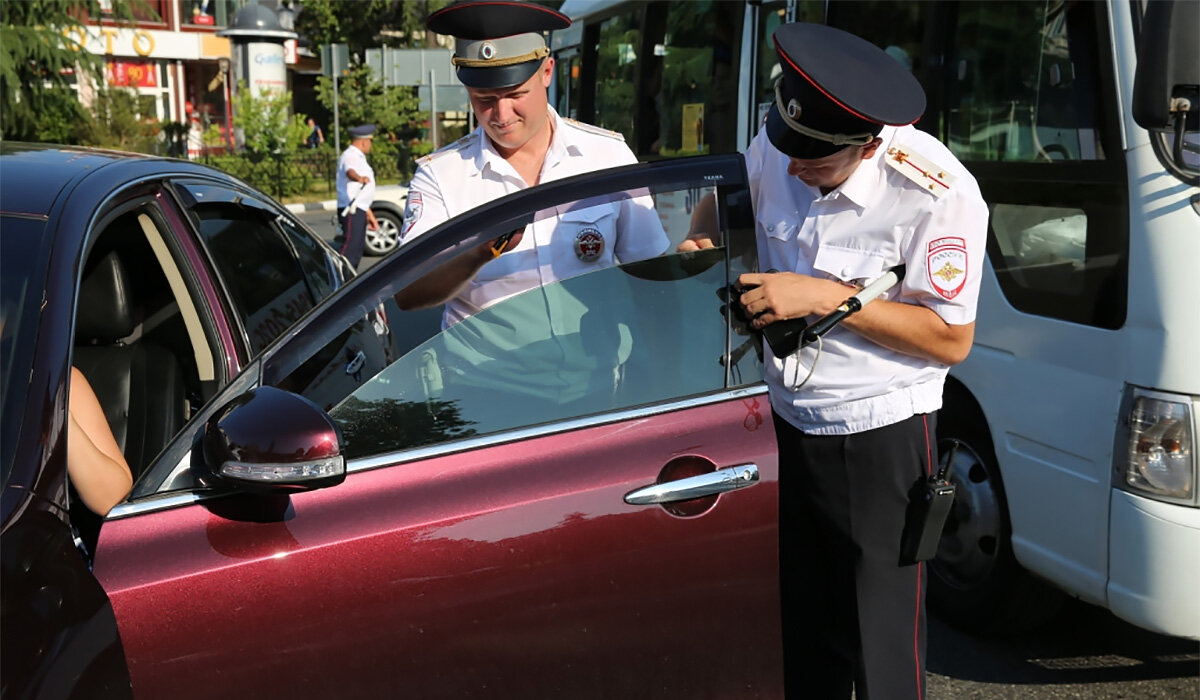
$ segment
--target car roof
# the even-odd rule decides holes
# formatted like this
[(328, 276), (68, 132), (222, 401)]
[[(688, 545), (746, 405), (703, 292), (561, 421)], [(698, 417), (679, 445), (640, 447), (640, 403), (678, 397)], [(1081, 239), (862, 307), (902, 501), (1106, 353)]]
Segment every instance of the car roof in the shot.
[(96, 149), (52, 145), (5, 142), (0, 142), (0, 214), (47, 215), (61, 190), (68, 184), (86, 173), (119, 162), (164, 160), (146, 155)]

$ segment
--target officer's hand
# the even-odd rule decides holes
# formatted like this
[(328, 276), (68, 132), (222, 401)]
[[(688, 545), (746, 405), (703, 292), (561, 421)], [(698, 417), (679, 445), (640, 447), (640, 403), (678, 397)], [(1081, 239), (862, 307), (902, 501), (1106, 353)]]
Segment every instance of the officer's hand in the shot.
[(777, 321), (803, 317), (810, 315), (824, 315), (832, 311), (853, 293), (852, 289), (835, 281), (820, 279), (801, 274), (772, 272), (768, 273), (747, 273), (739, 276), (738, 286), (747, 289), (740, 297), (740, 301), (751, 321), (752, 327), (759, 329)]
[(676, 252), (682, 253), (685, 252), (691, 252), (715, 247), (711, 238), (706, 234), (695, 234), (688, 237), (677, 247)]
[(514, 249), (522, 240), (524, 228), (521, 228), (492, 240), (480, 248), (481, 253), (485, 256), (487, 260), (498, 258), (502, 253)]

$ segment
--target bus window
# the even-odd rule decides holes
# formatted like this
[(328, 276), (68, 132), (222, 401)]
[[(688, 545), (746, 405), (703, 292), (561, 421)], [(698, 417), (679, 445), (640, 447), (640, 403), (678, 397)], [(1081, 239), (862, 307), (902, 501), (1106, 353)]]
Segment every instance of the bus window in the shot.
[[(754, 103), (756, 109), (750, 137), (754, 136), (765, 119), (770, 106), (774, 100), (774, 84), (781, 74), (778, 64), (778, 56), (773, 43), (773, 33), (786, 19), (786, 2), (769, 2), (763, 4), (758, 16), (757, 39), (757, 58)], [(802, 0), (795, 5), (795, 21), (801, 22), (824, 23), (824, 0)]]
[(638, 53), (640, 47), (639, 38), (641, 34), (641, 13), (635, 8), (600, 23), (598, 44), (596, 48), (596, 67), (593, 124), (623, 134), (627, 143), (633, 148), (635, 143), (634, 124)]
[(557, 55), (555, 71), (556, 94), (555, 109), (559, 115), (571, 119), (578, 119), (580, 74), (580, 58), (577, 50)]
[(1076, 5), (1060, 2), (1038, 3), (1007, 1), (982, 3), (960, 3), (954, 33), (958, 44), (948, 58), (948, 145), (962, 160), (1031, 162), (1100, 160), (1105, 157), (1100, 141), (1097, 77), (1095, 10), (1089, 2)]

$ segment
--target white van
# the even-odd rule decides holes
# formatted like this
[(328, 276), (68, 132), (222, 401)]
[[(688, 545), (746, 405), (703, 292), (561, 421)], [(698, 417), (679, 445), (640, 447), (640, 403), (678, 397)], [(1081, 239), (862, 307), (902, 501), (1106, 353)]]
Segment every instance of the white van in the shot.
[(1191, 0), (1094, 2), (810, 0), (738, 2), (568, 0), (561, 8), (576, 24), (551, 37), (557, 63), (552, 102), (560, 114), (621, 132), (641, 159), (745, 150), (770, 100), (776, 62), (770, 34), (785, 20), (823, 22), (860, 34), (909, 66), (928, 92), (928, 110), (917, 126), (941, 138), (973, 172), (991, 209), (991, 226), (974, 349), (966, 361), (952, 370), (939, 420), (939, 438), (962, 440), (953, 471), (959, 494), (931, 572), (930, 608), (965, 628), (986, 631), (1017, 627), (1045, 618), (1059, 598), (1044, 582), (1150, 630), (1200, 639), (1200, 500), (1197, 493), (1197, 413), (1200, 407), (1200, 176), (1195, 144), (1200, 102), (1199, 4)]

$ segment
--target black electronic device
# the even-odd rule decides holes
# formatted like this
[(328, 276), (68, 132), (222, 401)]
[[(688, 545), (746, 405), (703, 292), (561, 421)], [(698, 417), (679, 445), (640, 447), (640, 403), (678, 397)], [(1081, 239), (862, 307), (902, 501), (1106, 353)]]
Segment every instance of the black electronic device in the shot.
[(958, 441), (951, 441), (949, 449), (942, 459), (937, 473), (920, 479), (910, 492), (910, 499), (906, 514), (905, 526), (901, 537), (900, 564), (907, 565), (929, 560), (936, 555), (941, 535), (955, 497), (955, 486), (947, 478), (959, 445)]

